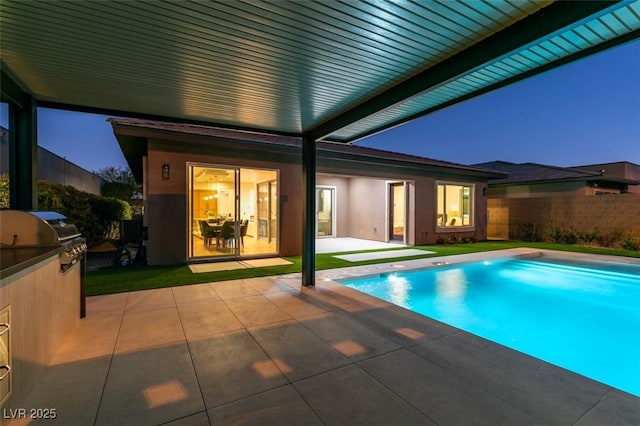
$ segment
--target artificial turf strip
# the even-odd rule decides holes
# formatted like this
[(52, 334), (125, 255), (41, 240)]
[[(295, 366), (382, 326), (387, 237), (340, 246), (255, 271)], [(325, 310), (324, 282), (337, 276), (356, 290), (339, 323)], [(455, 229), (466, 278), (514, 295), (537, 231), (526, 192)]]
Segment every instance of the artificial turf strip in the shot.
[[(294, 273), (301, 271), (301, 256), (284, 258), (293, 263), (288, 265), (241, 269), (193, 274), (187, 265), (169, 266), (149, 266), (124, 268), (116, 267), (95, 271), (87, 272), (86, 287), (86, 295), (90, 296), (132, 291), (229, 280)], [(416, 246), (411, 248), (434, 252), (423, 255), (397, 258), (395, 259), (407, 260), (496, 250), (521, 247), (578, 252), (596, 254), (614, 255), (632, 257), (640, 257), (640, 252), (633, 251), (559, 244), (543, 243), (501, 242), (482, 242), (467, 244), (424, 246)], [(392, 258), (354, 262), (350, 262), (333, 257), (338, 253), (316, 254), (316, 270), (331, 269), (380, 263), (387, 263), (395, 260)], [(367, 250), (358, 252), (372, 252), (381, 250)]]

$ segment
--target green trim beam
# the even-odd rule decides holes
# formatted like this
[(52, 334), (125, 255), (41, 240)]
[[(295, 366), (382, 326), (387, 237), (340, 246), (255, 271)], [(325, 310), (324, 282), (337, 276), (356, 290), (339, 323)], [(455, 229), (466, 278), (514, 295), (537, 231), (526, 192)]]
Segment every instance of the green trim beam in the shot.
[[(548, 6), (520, 21), (427, 69), (366, 101), (347, 110), (340, 112), (327, 121), (307, 130), (308, 136), (315, 140), (332, 140), (330, 136), (336, 131), (430, 89), (437, 87), (487, 63), (512, 52), (562, 29), (605, 11), (618, 3), (609, 1), (583, 1), (577, 8), (574, 2), (556, 2)], [(354, 140), (337, 140), (346, 143)], [(418, 116), (425, 115), (422, 111)], [(385, 129), (391, 126), (383, 125)], [(521, 75), (518, 79), (525, 78)]]

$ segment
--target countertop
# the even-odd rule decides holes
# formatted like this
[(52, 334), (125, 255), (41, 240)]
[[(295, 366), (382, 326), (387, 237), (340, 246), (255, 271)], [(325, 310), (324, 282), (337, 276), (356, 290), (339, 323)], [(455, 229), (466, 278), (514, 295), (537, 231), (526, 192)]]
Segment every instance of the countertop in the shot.
[(0, 279), (3, 279), (27, 268), (49, 257), (57, 255), (64, 249), (60, 246), (43, 246), (39, 247), (4, 247), (0, 248)]

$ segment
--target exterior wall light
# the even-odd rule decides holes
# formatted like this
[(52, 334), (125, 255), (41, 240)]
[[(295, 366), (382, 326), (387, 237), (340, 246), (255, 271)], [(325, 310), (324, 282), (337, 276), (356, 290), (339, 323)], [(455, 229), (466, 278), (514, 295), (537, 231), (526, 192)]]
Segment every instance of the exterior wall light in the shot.
[(170, 178), (170, 168), (169, 164), (166, 164), (166, 163), (162, 165), (162, 180), (169, 180)]

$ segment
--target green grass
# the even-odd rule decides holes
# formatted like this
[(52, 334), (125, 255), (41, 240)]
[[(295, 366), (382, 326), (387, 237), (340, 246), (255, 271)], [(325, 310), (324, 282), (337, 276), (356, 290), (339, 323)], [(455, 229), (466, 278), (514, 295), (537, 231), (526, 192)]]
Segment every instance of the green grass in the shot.
[[(112, 268), (88, 272), (86, 292), (88, 296), (201, 283), (301, 272), (301, 256), (285, 258), (293, 264), (287, 265), (193, 274), (187, 265), (171, 266), (150, 266), (127, 268)], [(549, 243), (509, 242), (481, 242), (469, 244), (418, 246), (412, 248), (435, 252), (422, 255), (400, 258), (404, 260), (463, 254), (521, 247), (525, 247), (586, 253), (633, 257), (640, 258), (640, 252), (634, 251)], [(333, 257), (336, 253), (316, 255), (316, 269), (321, 270), (390, 262), (394, 259), (384, 259), (355, 262), (350, 262)], [(380, 250), (368, 250), (348, 253), (373, 252)], [(397, 250), (406, 248), (402, 247)]]

